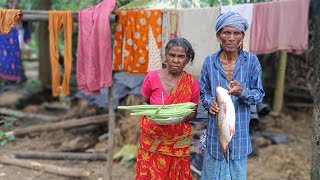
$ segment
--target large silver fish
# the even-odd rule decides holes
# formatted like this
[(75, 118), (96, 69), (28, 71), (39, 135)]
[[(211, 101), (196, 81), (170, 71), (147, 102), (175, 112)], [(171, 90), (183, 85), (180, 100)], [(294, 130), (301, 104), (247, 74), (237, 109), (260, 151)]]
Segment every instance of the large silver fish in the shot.
[(232, 138), (235, 133), (235, 109), (230, 95), (227, 94), (227, 90), (219, 86), (216, 89), (216, 98), (219, 109), (219, 110), (216, 117), (216, 125), (219, 141), (226, 161), (228, 162), (229, 160), (229, 150), (228, 146)]

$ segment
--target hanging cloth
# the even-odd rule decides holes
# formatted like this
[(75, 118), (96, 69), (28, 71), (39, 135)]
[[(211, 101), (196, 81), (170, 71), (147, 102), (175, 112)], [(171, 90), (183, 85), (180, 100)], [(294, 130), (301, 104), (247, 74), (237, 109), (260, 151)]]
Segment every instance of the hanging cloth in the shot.
[(0, 9), (0, 33), (4, 34), (8, 34), (12, 28), (16, 26), (22, 19), (22, 14), (20, 9)]
[(20, 51), (18, 36), (18, 32), (19, 32), (17, 27), (15, 27), (11, 29), (11, 31), (6, 35), (0, 34), (0, 78), (7, 80), (18, 82), (20, 82), (23, 80), (24, 76), (22, 64), (21, 62)]
[(254, 4), (253, 11), (253, 16), (251, 32), (251, 36), (250, 51), (256, 54), (260, 54), (269, 53), (279, 50), (285, 50), (297, 54), (302, 54), (308, 47), (308, 20), (309, 8), (310, 0), (281, 0), (279, 1), (274, 1), (270, 2), (258, 3)]
[(219, 50), (221, 45), (216, 41), (216, 34), (214, 29), (217, 17), (218, 17), (221, 11), (220, 7), (212, 7), (210, 8), (188, 9), (178, 10), (178, 23), (177, 28), (178, 37), (182, 37), (188, 39), (192, 45), (194, 49), (195, 53), (195, 57), (194, 61), (185, 67), (186, 71), (196, 77), (199, 77), (202, 67), (203, 62), (207, 56)]
[(149, 40), (148, 45), (148, 52), (149, 50), (148, 57), (148, 72), (153, 70), (157, 70), (162, 68), (162, 64), (160, 52), (161, 50), (162, 49), (158, 47), (157, 42), (154, 36), (154, 34), (152, 30), (151, 26), (149, 26), (148, 35)]
[(77, 54), (77, 76), (78, 88), (84, 90), (88, 94), (95, 94), (99, 93), (101, 88), (108, 87), (112, 85), (112, 57), (111, 34), (111, 29), (110, 24), (109, 17), (112, 12), (116, 7), (116, 2), (113, 0), (105, 0), (95, 6), (79, 11), (78, 15), (79, 23), (78, 45)]
[(23, 41), (24, 43), (28, 43), (31, 39), (32, 37), (31, 30), (29, 26), (29, 22), (28, 21), (24, 21), (22, 22), (23, 30)]
[(116, 24), (115, 36), (114, 53), (114, 70), (123, 70), (127, 72), (134, 73), (144, 73), (148, 72), (149, 60), (149, 53), (148, 49), (149, 37), (148, 35), (149, 31), (149, 27), (150, 25), (157, 45), (157, 48), (160, 49), (162, 44), (161, 36), (162, 30), (162, 14), (161, 10), (120, 10), (116, 12), (119, 16), (119, 20)]
[(49, 31), (50, 51), (50, 55), (52, 75), (52, 95), (57, 97), (60, 93), (60, 88), (59, 53), (58, 43), (59, 39), (59, 33), (61, 30), (64, 31), (64, 67), (63, 80), (61, 90), (65, 95), (69, 94), (69, 84), (71, 72), (72, 60), (72, 32), (73, 26), (72, 11), (49, 11)]
[(163, 10), (162, 27), (162, 47), (161, 54), (162, 62), (165, 62), (165, 48), (168, 42), (172, 39), (177, 37), (177, 25), (178, 15), (176, 10)]

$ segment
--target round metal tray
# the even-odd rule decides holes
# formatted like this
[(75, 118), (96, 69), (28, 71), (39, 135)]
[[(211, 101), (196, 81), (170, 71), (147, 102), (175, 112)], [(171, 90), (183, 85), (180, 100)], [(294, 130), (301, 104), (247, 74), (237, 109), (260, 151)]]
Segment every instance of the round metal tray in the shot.
[(175, 124), (179, 123), (185, 119), (185, 117), (178, 117), (163, 119), (154, 119), (156, 118), (152, 119), (151, 117), (148, 117), (151, 121), (157, 124), (162, 125), (166, 125)]

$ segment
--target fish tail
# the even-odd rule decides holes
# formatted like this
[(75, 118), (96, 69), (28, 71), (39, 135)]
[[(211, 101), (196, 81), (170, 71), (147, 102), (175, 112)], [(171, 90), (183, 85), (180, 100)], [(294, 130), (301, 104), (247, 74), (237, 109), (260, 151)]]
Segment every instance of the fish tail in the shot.
[(226, 150), (223, 154), (225, 159), (228, 164), (229, 161), (229, 150), (228, 146), (226, 146)]
[[(229, 160), (230, 156), (229, 149), (227, 148), (225, 152), (223, 153), (224, 155), (224, 159), (225, 157), (226, 162), (228, 165), (229, 168), (230, 166), (230, 158)], [(233, 179), (231, 173), (231, 171), (229, 171), (231, 180)]]

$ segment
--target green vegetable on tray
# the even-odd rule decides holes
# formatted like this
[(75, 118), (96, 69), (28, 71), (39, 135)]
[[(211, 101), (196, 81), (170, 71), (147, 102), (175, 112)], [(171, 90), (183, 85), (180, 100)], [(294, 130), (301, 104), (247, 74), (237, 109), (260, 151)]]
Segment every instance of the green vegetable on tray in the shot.
[(190, 102), (186, 102), (188, 103), (182, 103), (166, 105), (143, 105), (123, 106), (118, 106), (118, 109), (125, 110), (129, 110), (131, 111), (130, 115), (135, 116), (147, 116), (153, 119), (164, 119), (178, 117), (185, 117), (194, 112), (194, 108), (197, 104)]

